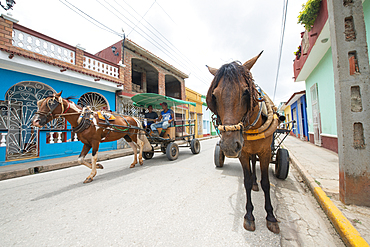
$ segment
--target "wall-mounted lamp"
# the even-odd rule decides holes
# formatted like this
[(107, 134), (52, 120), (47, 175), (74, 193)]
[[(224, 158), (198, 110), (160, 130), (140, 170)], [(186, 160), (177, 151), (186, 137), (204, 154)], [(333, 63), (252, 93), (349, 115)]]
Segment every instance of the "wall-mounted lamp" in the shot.
[(12, 53), (7, 57), (10, 59), (12, 59), (14, 57), (14, 53)]
[(96, 78), (96, 79), (93, 80), (95, 81), (100, 81), (100, 78)]
[(119, 56), (119, 52), (117, 50), (117, 54), (116, 52), (117, 48), (114, 46), (111, 47), (111, 48), (114, 55), (115, 56)]
[(0, 1), (0, 3), (1, 7), (5, 10), (13, 9), (11, 8), (14, 6), (15, 2), (14, 0), (6, 0), (6, 6), (3, 6), (1, 3)]
[(326, 43), (328, 40), (328, 38), (325, 38), (321, 40), (321, 43)]
[(64, 68), (60, 70), (60, 72), (64, 72), (68, 69)]

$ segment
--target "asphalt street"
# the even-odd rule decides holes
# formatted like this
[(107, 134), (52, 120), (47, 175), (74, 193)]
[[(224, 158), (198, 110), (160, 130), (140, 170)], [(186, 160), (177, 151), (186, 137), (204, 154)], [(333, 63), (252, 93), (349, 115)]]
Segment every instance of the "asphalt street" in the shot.
[(92, 184), (82, 184), (90, 172), (87, 167), (81, 166), (2, 181), (0, 181), (0, 246), (282, 246), (312, 246), (337, 246), (342, 244), (338, 237), (313, 199), (311, 194), (305, 190), (291, 173), (286, 181), (277, 180), (273, 175), (273, 165), (270, 166), (271, 194), (272, 202), (281, 226), (281, 234), (273, 234), (266, 228), (263, 191), (252, 192), (253, 203), (255, 207), (256, 232), (249, 232), (243, 229), (243, 217), (245, 213), (245, 193), (241, 166), (237, 159), (226, 159), (226, 165), (221, 169), (216, 169), (213, 163), (213, 150), (218, 139), (201, 141), (201, 154), (193, 155), (189, 148), (180, 148), (179, 160), (169, 161), (163, 153), (156, 153), (153, 159), (144, 162), (144, 165), (129, 169), (133, 157), (129, 156), (101, 162), (105, 169), (99, 171)]

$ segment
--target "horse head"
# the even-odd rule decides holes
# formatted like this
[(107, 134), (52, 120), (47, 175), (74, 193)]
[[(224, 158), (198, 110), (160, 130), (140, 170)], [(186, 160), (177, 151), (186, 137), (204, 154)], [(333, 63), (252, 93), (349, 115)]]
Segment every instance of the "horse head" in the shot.
[(32, 125), (38, 127), (42, 127), (44, 126), (55, 118), (55, 114), (63, 113), (65, 107), (64, 106), (63, 99), (61, 96), (62, 92), (52, 95), (40, 100), (37, 102), (38, 110), (35, 114), (32, 121)]
[(256, 100), (258, 97), (257, 93), (250, 70), (262, 53), (262, 51), (260, 54), (244, 63), (244, 64), (235, 61), (224, 65), (218, 69), (212, 68), (207, 66), (211, 74), (213, 74), (214, 78), (208, 91), (206, 99), (208, 107), (217, 117), (217, 124), (222, 135), (221, 137), (220, 146), (223, 152), (227, 157), (236, 158), (240, 157), (244, 141), (242, 132), (244, 124), (249, 121), (253, 109), (257, 104)]

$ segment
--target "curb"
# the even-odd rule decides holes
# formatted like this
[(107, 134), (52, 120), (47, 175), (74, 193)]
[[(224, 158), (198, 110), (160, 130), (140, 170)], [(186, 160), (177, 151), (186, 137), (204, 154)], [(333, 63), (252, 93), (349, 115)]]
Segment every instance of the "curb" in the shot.
[[(56, 170), (72, 167), (80, 165), (77, 160), (77, 154), (76, 156), (76, 160), (47, 165), (46, 166), (38, 165), (33, 166), (16, 170), (0, 172), (0, 181), (20, 177), (40, 173)], [(106, 153), (108, 154), (100, 153), (98, 156), (98, 161), (104, 161), (117, 158), (128, 156), (134, 153), (131, 149), (126, 150), (122, 150), (122, 152), (112, 153)], [(201, 141), (218, 137), (219, 136), (208, 136), (206, 137), (198, 138), (199, 141)], [(86, 158), (84, 161), (91, 162), (91, 158)]]
[[(315, 181), (305, 168), (301, 165), (294, 155), (290, 153), (290, 161), (299, 172), (301, 176), (302, 176), (317, 200), (332, 223), (344, 242), (346, 246), (352, 246), (365, 247), (369, 245), (361, 236), (359, 232), (355, 229), (351, 223), (334, 204), (322, 189)], [(284, 148), (289, 150), (285, 145)]]

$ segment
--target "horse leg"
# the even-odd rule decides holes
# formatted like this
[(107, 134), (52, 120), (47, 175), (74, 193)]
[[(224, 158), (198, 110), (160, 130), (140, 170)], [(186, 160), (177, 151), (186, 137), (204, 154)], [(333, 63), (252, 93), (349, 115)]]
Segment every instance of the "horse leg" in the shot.
[(239, 159), (242, 165), (244, 176), (244, 184), (246, 191), (247, 202), (246, 205), (246, 214), (244, 217), (244, 223), (243, 225), (246, 230), (251, 231), (255, 231), (255, 219), (253, 215), (253, 210), (254, 208), (252, 202), (251, 196), (252, 184), (253, 186), (252, 174), (250, 164), (250, 157), (248, 154), (246, 155), (242, 153), (242, 155)]
[(89, 183), (93, 181), (93, 179), (97, 173), (97, 160), (98, 156), (99, 142), (94, 142), (92, 145), (92, 161), (91, 166), (92, 164), (92, 169), (90, 175), (85, 179), (84, 183)]
[[(91, 146), (87, 144), (84, 144), (83, 148), (80, 154), (78, 159), (78, 163), (86, 166), (91, 169), (92, 167), (92, 165), (84, 160), (84, 159), (91, 148)], [(97, 164), (97, 168), (99, 169), (103, 169), (104, 168), (101, 164)]]
[(128, 143), (133, 150), (134, 154), (134, 160), (130, 167), (130, 168), (134, 168), (137, 163), (137, 147), (135, 143), (133, 142), (128, 142)]
[(139, 147), (139, 164), (142, 165), (143, 165), (143, 161), (142, 154), (143, 150), (144, 142), (138, 138), (137, 139), (137, 144)]
[(269, 154), (265, 154), (258, 157), (260, 157), (261, 179), (261, 186), (265, 196), (265, 209), (267, 213), (266, 221), (267, 227), (269, 230), (275, 233), (279, 233), (280, 231), (279, 227), (278, 222), (273, 213), (273, 208), (271, 204), (270, 193), (270, 186), (268, 170), (269, 166), (270, 158), (270, 152), (267, 153)]
[(257, 158), (256, 155), (251, 155), (252, 167), (252, 173), (253, 185), (252, 190), (255, 191), (259, 191), (258, 182), (257, 184), (256, 169), (256, 162)]

